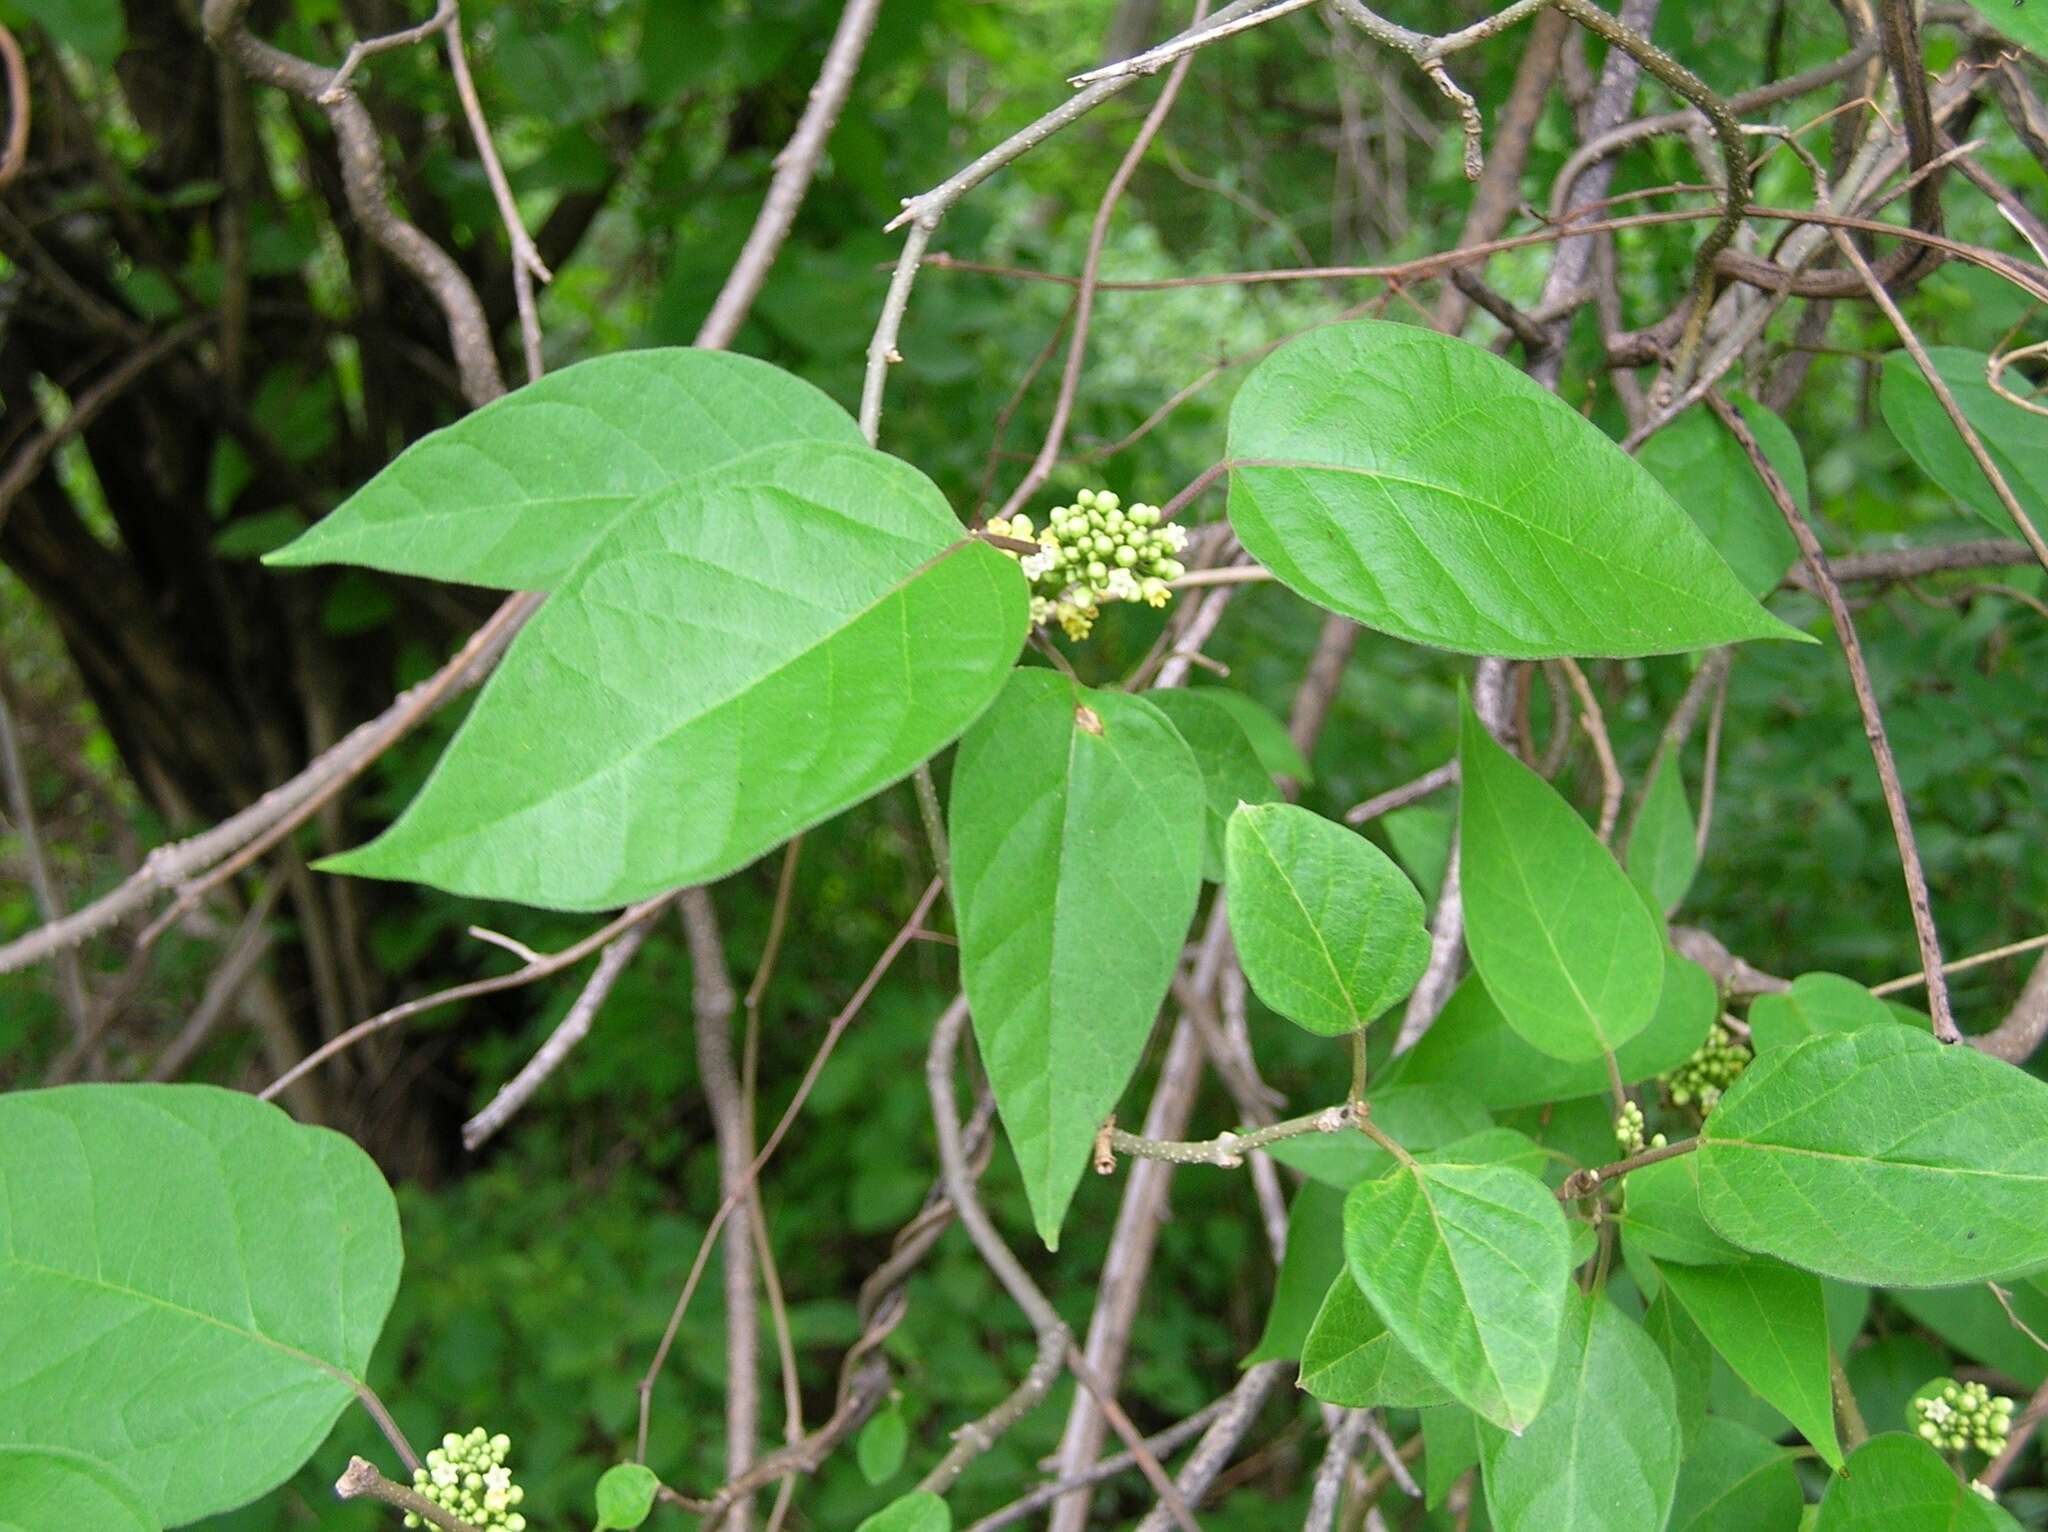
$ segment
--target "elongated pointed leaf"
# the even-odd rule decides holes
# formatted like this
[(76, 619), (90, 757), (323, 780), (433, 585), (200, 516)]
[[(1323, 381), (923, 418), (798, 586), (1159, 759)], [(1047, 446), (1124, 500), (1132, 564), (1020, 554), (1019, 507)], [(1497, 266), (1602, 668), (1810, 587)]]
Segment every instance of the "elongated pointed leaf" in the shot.
[(1915, 1437), (1893, 1432), (1871, 1437), (1850, 1456), (1845, 1471), (1829, 1479), (1813, 1532), (2019, 1532), (2019, 1523), (1995, 1503), (1984, 1499), (1962, 1482), (1931, 1446)]
[[(1885, 356), (1878, 397), (1885, 422), (1920, 469), (1940, 487), (2004, 535), (2017, 536), (2017, 528), (1910, 353), (1902, 349)], [(2038, 529), (2048, 518), (2048, 419), (1999, 396), (1988, 384), (1986, 356), (1957, 347), (1932, 347), (1928, 355), (2021, 506)], [(2018, 372), (2008, 372), (2008, 386), (2024, 392), (2027, 383)]]
[(965, 540), (938, 490), (908, 465), (862, 449), (810, 444), (755, 455), (651, 495), (603, 537), (521, 633), (417, 799), (377, 841), (322, 864), (330, 870), (428, 883), (453, 892), (564, 909), (603, 909), (719, 877), (902, 777), (958, 735), (995, 697), (1027, 630), (1026, 587), (1014, 561), (982, 543)]
[(1545, 1410), (1520, 1438), (1482, 1430), (1482, 1465), (1488, 1509), (1496, 1532), (1637, 1532), (1665, 1526), (1679, 1473), (1680, 1439), (1672, 1381), (1660, 1352), (1641, 1328), (1602, 1298), (1586, 1299), (1573, 1292), (1565, 1320), (1556, 1375)]
[(1284, 723), (1251, 697), (1225, 688), (1212, 686), (1192, 689), (1194, 694), (1225, 708), (1237, 720), (1267, 773), (1273, 777), (1286, 777), (1305, 785), (1315, 780), (1311, 766), (1289, 734)]
[(1460, 865), (1468, 944), (1474, 966), (1509, 1024), (1538, 1050), (1568, 1062), (1598, 1059), (1646, 1029), (1655, 1013), (1664, 978), (1664, 943), (1655, 921), (1626, 875), (1591, 830), (1543, 779), (1498, 745), (1467, 707), (1461, 737)]
[(1747, 1426), (1716, 1418), (1705, 1420), (1697, 1444), (1687, 1452), (1681, 1466), (1668, 1532), (1797, 1532), (1805, 1502), (1791, 1455)]
[[(1564, 1062), (1536, 1049), (1511, 1027), (1478, 975), (1469, 975), (1458, 987), (1435, 1023), (1416, 1046), (1398, 1060), (1394, 1079), (1403, 1085), (1456, 1083), (1496, 1112), (1605, 1094), (1610, 1086), (1603, 1061)], [(1616, 1051), (1623, 1084), (1633, 1084), (1667, 1072), (1684, 1062), (1705, 1039), (1718, 1013), (1718, 995), (1713, 979), (1703, 969), (1666, 947), (1663, 954), (1664, 982), (1652, 1023)]]
[[(1490, 1129), (1493, 1119), (1474, 1097), (1453, 1085), (1393, 1085), (1371, 1091), (1372, 1119), (1383, 1132), (1413, 1152), (1422, 1153), (1440, 1149)], [(1392, 1155), (1365, 1134), (1348, 1129), (1334, 1133), (1307, 1134), (1273, 1143), (1264, 1152), (1318, 1182), (1345, 1191), (1362, 1180), (1385, 1174), (1395, 1164)]]
[(1826, 1312), (1819, 1278), (1767, 1259), (1722, 1266), (1663, 1265), (1658, 1268), (1665, 1282), (1710, 1343), (1744, 1382), (1789, 1419), (1827, 1463), (1839, 1468), (1843, 1459), (1833, 1417), (1830, 1352)]
[(1316, 330), (1282, 347), (1254, 370), (1231, 408), (1229, 517), (1243, 545), (1293, 590), (1320, 605), (1395, 636), (1452, 650), (1519, 657), (1664, 654), (1748, 638), (1797, 636), (1759, 607), (1683, 511), (1643, 468), (1550, 392), (1482, 348), (1423, 329), (1365, 320)]
[(1626, 860), (1627, 873), (1655, 909), (1668, 913), (1679, 905), (1692, 883), (1698, 864), (1696, 827), (1676, 761), (1667, 762), (1653, 778), (1628, 841)]
[(1163, 712), (1188, 744), (1201, 771), (1208, 804), (1204, 830), (1203, 877), (1220, 884), (1226, 877), (1225, 839), (1228, 822), (1239, 803), (1271, 803), (1279, 797), (1278, 791), (1233, 709), (1214, 700), (1219, 693), (1172, 688), (1151, 691), (1146, 698)]
[(863, 442), (854, 419), (817, 388), (766, 363), (733, 353), (669, 348), (621, 353), (583, 362), (548, 375), (419, 440), (321, 522), (265, 562), (285, 566), (348, 563), (445, 580), (511, 589), (552, 590), (627, 509), (648, 494), (761, 449), (814, 440), (858, 448)]
[(1415, 1164), (1353, 1188), (1344, 1205), (1346, 1268), (1396, 1340), (1461, 1402), (1508, 1430), (1521, 1430), (1537, 1417), (1549, 1388), (1569, 1282), (1567, 1230), (1555, 1198), (1542, 1182), (1524, 1171), (1500, 1165)]
[(953, 878), (964, 981), (981, 1055), (1043, 1239), (1056, 1248), (1059, 1226), (1101, 1126), (1129, 1082), (1175, 968), (1200, 886), (1203, 791), (1196, 763), (1170, 723), (1143, 698), (1080, 688), (1048, 670), (1019, 670), (960, 747), (950, 809)]
[(1699, 1153), (1702, 1206), (1717, 1231), (1737, 1244), (1841, 1280), (1892, 1286), (1939, 1286), (2004, 1277), (2048, 1262), (2048, 1084), (1964, 1045), (1947, 1049), (1911, 1027), (1875, 1026), (1847, 1033), (1830, 1033), (1760, 1055), (1722, 1099), (1704, 1125)]
[(1817, 972), (1799, 976), (1785, 993), (1760, 995), (1752, 1002), (1748, 1018), (1755, 1052), (1784, 1047), (1827, 1032), (1847, 1032), (1864, 1027), (1897, 1024), (1891, 1011), (1865, 988), (1842, 976)]
[[(1777, 585), (1799, 553), (1795, 539), (1743, 448), (1709, 411), (1692, 408), (1643, 443), (1638, 458), (1689, 515), (1750, 592), (1760, 597)], [(1808, 475), (1797, 440), (1781, 419), (1753, 400), (1737, 397), (1736, 405), (1802, 513), (1808, 506)]]
[(252, 1096), (201, 1086), (90, 1085), (0, 1096), (0, 1441), (72, 1450), (102, 1461), (167, 1526), (230, 1510), (281, 1483), (315, 1450), (353, 1394), (394, 1296), (402, 1258), (395, 1204), (376, 1167), (350, 1140), (300, 1125)]
[(88, 1529), (92, 1532), (159, 1532), (160, 1524), (131, 1488), (101, 1461), (61, 1449), (0, 1445), (0, 1532), (51, 1532), (55, 1529)]
[(1238, 807), (1227, 830), (1228, 911), (1233, 937), (1248, 981), (1263, 1002), (1311, 1032), (1334, 1037), (1359, 1030), (1411, 990), (1429, 959), (1429, 938), (1420, 894), (1386, 855), (1355, 832), (1296, 806), (1277, 804)]
[(1340, 1270), (1331, 1284), (1303, 1345), (1298, 1387), (1321, 1401), (1348, 1407), (1382, 1406), (1416, 1408), (1450, 1403), (1452, 1395), (1398, 1343), (1348, 1273)]

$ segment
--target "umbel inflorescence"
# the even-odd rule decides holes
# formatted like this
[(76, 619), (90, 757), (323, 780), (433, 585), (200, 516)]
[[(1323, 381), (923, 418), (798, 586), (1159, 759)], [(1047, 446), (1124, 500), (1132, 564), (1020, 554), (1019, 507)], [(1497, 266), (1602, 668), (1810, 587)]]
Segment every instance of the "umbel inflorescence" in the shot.
[[(528, 1522), (515, 1508), (524, 1500), (524, 1489), (513, 1482), (505, 1463), (510, 1443), (506, 1434), (489, 1435), (479, 1426), (464, 1435), (447, 1433), (440, 1446), (427, 1452), (425, 1466), (413, 1472), (414, 1490), (481, 1532), (524, 1532)], [(407, 1528), (423, 1526), (420, 1516), (408, 1512), (403, 1519)]]
[(1057, 621), (1070, 639), (1086, 638), (1106, 601), (1142, 601), (1154, 607), (1165, 606), (1172, 594), (1169, 583), (1185, 574), (1185, 566), (1175, 557), (1186, 545), (1185, 529), (1162, 521), (1158, 508), (1136, 502), (1126, 510), (1115, 493), (1082, 489), (1073, 505), (1054, 508), (1044, 529), (1036, 529), (1029, 516), (990, 519), (985, 529), (993, 535), (1037, 543), (1039, 552), (1020, 556), (1021, 569), (1032, 584), (1031, 614), (1034, 625)]
[(1909, 1421), (1919, 1436), (1941, 1451), (1958, 1452), (1970, 1447), (1995, 1457), (2006, 1447), (2015, 1403), (2010, 1397), (1992, 1395), (1981, 1382), (1960, 1382), (1951, 1378), (1938, 1380), (1916, 1395), (1909, 1406)]
[(1726, 1026), (1716, 1021), (1702, 1046), (1681, 1065), (1660, 1079), (1666, 1098), (1675, 1106), (1695, 1106), (1702, 1115), (1712, 1111), (1723, 1092), (1738, 1079), (1752, 1058), (1749, 1048), (1735, 1038)]

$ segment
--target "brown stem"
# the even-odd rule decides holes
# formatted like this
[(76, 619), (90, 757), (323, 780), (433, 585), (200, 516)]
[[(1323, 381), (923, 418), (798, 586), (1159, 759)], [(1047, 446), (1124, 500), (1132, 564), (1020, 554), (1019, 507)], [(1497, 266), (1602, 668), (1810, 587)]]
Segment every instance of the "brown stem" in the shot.
[(344, 1501), (362, 1498), (370, 1498), (419, 1517), (446, 1532), (478, 1532), (473, 1526), (413, 1489), (388, 1479), (367, 1460), (357, 1456), (351, 1458), (347, 1468), (334, 1485), (335, 1495)]

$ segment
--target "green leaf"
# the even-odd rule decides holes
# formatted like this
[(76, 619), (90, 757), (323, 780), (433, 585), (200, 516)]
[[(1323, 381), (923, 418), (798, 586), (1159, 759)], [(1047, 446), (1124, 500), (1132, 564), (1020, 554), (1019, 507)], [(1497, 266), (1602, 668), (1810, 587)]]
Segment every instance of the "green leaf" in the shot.
[(1202, 774), (1208, 806), (1204, 826), (1203, 877), (1211, 882), (1222, 883), (1226, 874), (1225, 829), (1238, 803), (1273, 803), (1279, 796), (1272, 779), (1246, 735), (1234, 711), (1213, 701), (1213, 693), (1172, 688), (1150, 691), (1146, 697), (1165, 714), (1189, 746)]
[(1260, 1340), (1240, 1364), (1247, 1367), (1269, 1360), (1299, 1360), (1303, 1345), (1331, 1284), (1343, 1271), (1342, 1222), (1343, 1197), (1340, 1189), (1313, 1179), (1302, 1185), (1290, 1203), (1286, 1242), (1275, 1282), (1274, 1296)]
[(1449, 860), (1456, 817), (1454, 809), (1425, 805), (1413, 805), (1387, 813), (1379, 822), (1398, 861), (1424, 896), (1425, 902), (1433, 909), (1439, 897)]
[(1797, 1532), (1804, 1504), (1803, 1492), (1790, 1454), (1745, 1425), (1719, 1418), (1705, 1420), (1697, 1442), (1689, 1447), (1681, 1466), (1668, 1532)]
[[(1915, 1320), (1967, 1357), (1999, 1371), (2033, 1390), (2048, 1380), (2048, 1354), (2017, 1327), (1987, 1285), (1939, 1289), (1901, 1289), (1886, 1296)], [(2038, 1280), (2013, 1284), (2008, 1300), (2021, 1322), (2037, 1334), (2048, 1335), (2048, 1296), (2041, 1291)]]
[(659, 1487), (659, 1480), (652, 1470), (637, 1462), (612, 1466), (600, 1477), (595, 1490), (597, 1521), (595, 1532), (630, 1532), (641, 1525), (651, 1512)]
[(1302, 808), (1277, 803), (1239, 806), (1229, 819), (1227, 846), (1230, 928), (1248, 982), (1264, 1004), (1316, 1035), (1339, 1036), (1359, 1030), (1409, 992), (1427, 964), (1430, 943), (1420, 894), (1386, 855), (1358, 834)]
[(1090, 1157), (1094, 1137), (1131, 1077), (1174, 971), (1199, 891), (1203, 798), (1199, 771), (1186, 745), (1161, 713), (1140, 697), (1080, 688), (1048, 670), (1019, 670), (958, 751), (950, 810), (953, 879), (964, 979), (980, 1050), (1041, 1236), (1054, 1249), (1062, 1217)]
[(1634, 1252), (1662, 1262), (1714, 1266), (1744, 1261), (1747, 1254), (1715, 1233), (1700, 1207), (1697, 1156), (1690, 1154), (1652, 1164), (1629, 1173), (1623, 1183), (1624, 1206), (1617, 1220), (1624, 1240)]
[(1237, 720), (1269, 776), (1277, 778), (1290, 778), (1305, 786), (1314, 781), (1311, 765), (1296, 745), (1282, 722), (1255, 700), (1241, 693), (1219, 687), (1193, 688), (1193, 693), (1226, 708)]
[(1769, 1260), (1753, 1260), (1727, 1266), (1659, 1266), (1663, 1280), (1714, 1348), (1751, 1389), (1785, 1415), (1830, 1466), (1841, 1467), (1842, 1458), (1833, 1416), (1827, 1318), (1819, 1279)]
[(897, 1499), (881, 1510), (866, 1518), (856, 1527), (856, 1532), (951, 1532), (953, 1523), (950, 1509), (939, 1496), (926, 1492), (913, 1492)]
[[(1886, 423), (1918, 467), (1942, 490), (1964, 504), (2003, 535), (2017, 536), (2017, 528), (1909, 352), (1902, 349), (1884, 357), (1878, 400)], [(1928, 355), (2024, 511), (2037, 527), (2048, 521), (2048, 420), (1999, 396), (1988, 384), (1986, 356), (1957, 347), (1932, 347)], [(2008, 372), (2006, 386), (2025, 390), (2025, 376)]]
[(1869, 1026), (1897, 1024), (1886, 1005), (1862, 986), (1836, 974), (1817, 972), (1799, 976), (1785, 993), (1759, 995), (1751, 1004), (1748, 1017), (1754, 1050), (1759, 1054), (1829, 1032), (1846, 1032)]
[[(1728, 563), (1746, 590), (1760, 597), (1775, 587), (1798, 556), (1797, 542), (1741, 445), (1708, 411), (1687, 410), (1643, 444), (1636, 459), (1664, 486)], [(1754, 401), (1736, 396), (1737, 407), (1802, 512), (1809, 504), (1807, 472), (1797, 440), (1779, 417)]]
[(1967, 1046), (1944, 1047), (1913, 1028), (1894, 1026), (1827, 1034), (1759, 1056), (1721, 1100), (1704, 1125), (1699, 1159), (1703, 1209), (1713, 1226), (1733, 1243), (1845, 1281), (1891, 1286), (1945, 1286), (2015, 1274), (2048, 1262), (2048, 1223), (2040, 1215), (2048, 1185), (2048, 1084)]
[(82, 1454), (54, 1448), (0, 1445), (0, 1532), (53, 1532), (57, 1529), (76, 1529), (80, 1532), (158, 1532), (161, 1524), (124, 1481), (102, 1462)]
[(861, 449), (811, 443), (757, 455), (650, 495), (601, 539), (521, 633), (416, 800), (376, 842), (322, 863), (326, 869), (427, 883), (452, 892), (562, 909), (603, 909), (720, 877), (902, 777), (965, 729), (999, 690), (1027, 630), (1026, 588), (1015, 562), (985, 544), (965, 540), (938, 489), (908, 465)]
[(1484, 1429), (1477, 1416), (1461, 1405), (1452, 1404), (1423, 1409), (1419, 1415), (1424, 1438), (1425, 1504), (1432, 1511), (1442, 1504), (1459, 1479), (1479, 1461), (1481, 1449), (1480, 1432)]
[(2012, 4), (2007, 0), (1970, 0), (1971, 4), (1992, 27), (2040, 56), (2048, 56), (2048, 21), (2044, 21), (2039, 8)]
[(863, 1477), (870, 1486), (879, 1486), (895, 1476), (902, 1468), (908, 1444), (908, 1429), (900, 1408), (893, 1405), (876, 1413), (863, 1427), (856, 1440), (856, 1462)]
[(1346, 1196), (1345, 1253), (1349, 1272), (1396, 1340), (1462, 1402), (1506, 1429), (1521, 1430), (1542, 1410), (1556, 1358), (1568, 1282), (1568, 1237), (1562, 1212), (1550, 1190), (1526, 1171), (1498, 1165), (1410, 1164), (1383, 1178), (1361, 1183)]
[(1231, 407), (1229, 518), (1246, 549), (1297, 594), (1383, 632), (1445, 649), (1518, 658), (1670, 653), (1748, 638), (1798, 636), (1759, 607), (1683, 512), (1645, 470), (1551, 392), (1479, 347), (1421, 328), (1366, 321), (1317, 329), (1280, 348), (1253, 371)]
[[(1418, 1153), (1438, 1149), (1492, 1128), (1490, 1115), (1471, 1095), (1450, 1085), (1392, 1085), (1371, 1091), (1371, 1114), (1375, 1125), (1406, 1148)], [(1348, 1130), (1306, 1134), (1272, 1143), (1264, 1152), (1316, 1181), (1345, 1191), (1360, 1181), (1384, 1174), (1394, 1165), (1393, 1157), (1364, 1133)]]
[[(762, 450), (815, 441), (866, 451), (855, 420), (819, 389), (769, 364), (731, 352), (670, 348), (617, 353), (564, 368), (498, 399), (417, 441), (303, 537), (265, 560), (287, 568), (336, 562), (504, 589), (553, 590), (641, 497)], [(804, 561), (831, 559), (800, 528), (750, 527), (758, 512), (743, 499), (707, 501), (697, 513), (725, 518), (733, 541), (756, 535), (793, 567), (778, 583), (793, 586)], [(711, 622), (737, 615), (730, 593), (704, 611)], [(760, 620), (742, 627), (743, 636), (772, 630)]]
[(1656, 911), (1668, 913), (1678, 906), (1691, 886), (1698, 864), (1696, 827), (1676, 760), (1665, 763), (1652, 780), (1630, 834), (1627, 849), (1627, 873)]
[[(1396, 1079), (1403, 1085), (1454, 1083), (1470, 1091), (1490, 1110), (1501, 1111), (1605, 1094), (1610, 1086), (1603, 1061), (1568, 1063), (1538, 1051), (1512, 1029), (1477, 974), (1462, 981), (1432, 1027), (1397, 1063)], [(1705, 1039), (1718, 1013), (1718, 995), (1712, 976), (1668, 947), (1663, 952), (1664, 978), (1657, 1010), (1649, 1026), (1616, 1051), (1623, 1084), (1633, 1084), (1668, 1072), (1689, 1058)]]
[(2019, 1524), (2001, 1508), (1977, 1495), (1958, 1478), (1935, 1449), (1912, 1435), (1889, 1433), (1871, 1437), (1851, 1455), (1843, 1472), (1830, 1479), (1820, 1504), (1814, 1532), (2019, 1532)]
[[(1689, 1451), (1697, 1440), (1707, 1418), (1708, 1393), (1715, 1359), (1708, 1342), (1665, 1285), (1660, 1285), (1644, 1316), (1643, 1327), (1664, 1358), (1673, 1378), (1681, 1439)], [(1656, 1280), (1653, 1268), (1649, 1279)]]
[(120, 0), (16, 0), (22, 11), (46, 30), (54, 41), (72, 47), (101, 69), (111, 69), (126, 46), (125, 21)]
[(395, 1293), (402, 1259), (395, 1202), (376, 1167), (349, 1139), (304, 1126), (249, 1095), (202, 1086), (94, 1085), (0, 1095), (0, 1427), (0, 1442), (68, 1449), (102, 1461), (167, 1526), (230, 1510), (284, 1482), (318, 1447), (355, 1391)]
[(1468, 945), (1474, 967), (1510, 1025), (1536, 1049), (1568, 1062), (1595, 1061), (1643, 1031), (1655, 1014), (1664, 979), (1664, 943), (1657, 923), (1628, 878), (1587, 825), (1544, 780), (1495, 742), (1468, 706), (1461, 734), (1460, 872)]
[(1451, 1394), (1397, 1342), (1349, 1274), (1340, 1270), (1331, 1284), (1303, 1346), (1298, 1386), (1320, 1401), (1348, 1407), (1384, 1406), (1415, 1408), (1448, 1403)]
[(1636, 1532), (1665, 1526), (1679, 1473), (1680, 1439), (1672, 1380), (1660, 1352), (1639, 1327), (1603, 1298), (1584, 1299), (1574, 1291), (1565, 1317), (1556, 1377), (1543, 1413), (1518, 1438), (1498, 1432), (1482, 1432), (1482, 1462), (1487, 1504), (1495, 1532)]

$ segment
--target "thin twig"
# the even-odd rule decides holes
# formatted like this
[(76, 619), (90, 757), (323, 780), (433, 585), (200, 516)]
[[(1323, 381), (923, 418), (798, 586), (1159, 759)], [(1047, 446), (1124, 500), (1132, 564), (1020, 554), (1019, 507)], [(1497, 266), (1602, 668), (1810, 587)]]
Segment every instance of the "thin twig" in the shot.
[(1327, 1447), (1314, 1475), (1309, 1508), (1302, 1532), (1333, 1532), (1346, 1477), (1364, 1439), (1368, 1409), (1347, 1409), (1339, 1412), (1335, 1427), (1330, 1431)]
[(363, 61), (378, 54), (410, 46), (423, 41), (448, 26), (456, 16), (456, 0), (439, 0), (435, 13), (424, 22), (386, 34), (353, 42), (314, 104), (326, 107), (338, 102), (349, 89), (354, 75)]
[[(2042, 934), (1944, 963), (1941, 971), (1946, 974), (1958, 973), (2024, 953), (2048, 948), (2048, 934)], [(1922, 970), (1882, 982), (1871, 987), (1871, 993), (1879, 997), (1916, 988), (1926, 983), (1926, 973)]]
[[(1018, 1499), (970, 1524), (964, 1532), (995, 1532), (1024, 1520), (1071, 1491), (1085, 1488), (1127, 1472), (1137, 1466), (1136, 1455), (1128, 1450), (1103, 1458), (1074, 1475), (1043, 1484)], [(1220, 1397), (1182, 1420), (1144, 1439), (1147, 1450), (1161, 1460), (1207, 1426), (1223, 1409), (1227, 1401)]]
[(1590, 738), (1602, 780), (1602, 792), (1597, 833), (1602, 845), (1610, 844), (1623, 792), (1623, 783), (1598, 699), (1580, 666), (1568, 657), (1557, 660), (1577, 696), (1581, 710), (1580, 721)]
[(7, 131), (0, 149), (0, 190), (4, 190), (16, 177), (26, 162), (31, 116), (31, 104), (28, 75), (22, 51), (11, 29), (0, 23), (0, 66), (4, 66), (8, 107)]
[(1384, 791), (1359, 803), (1344, 813), (1345, 824), (1360, 826), (1429, 796), (1459, 780), (1459, 766), (1455, 758), (1403, 784)]
[(1557, 1188), (1556, 1195), (1560, 1202), (1568, 1202), (1593, 1195), (1614, 1181), (1637, 1169), (1696, 1151), (1700, 1146), (1698, 1138), (1689, 1138), (1669, 1144), (1650, 1148), (1621, 1160), (1603, 1166), (1576, 1170), (1569, 1174)]
[(1995, 1490), (2023, 1453), (2044, 1416), (2048, 1416), (2048, 1381), (2043, 1381), (2011, 1424), (2005, 1446), (1977, 1477), (1977, 1481)]
[(473, 1526), (412, 1488), (388, 1479), (372, 1464), (360, 1456), (354, 1456), (334, 1486), (336, 1497), (345, 1501), (363, 1498), (373, 1499), (418, 1517), (447, 1532), (478, 1532)]
[[(27, 864), (30, 889), (39, 914), (46, 923), (56, 923), (65, 913), (46, 857), (17, 730), (4, 688), (0, 688), (0, 788), (4, 788), (6, 808)], [(70, 1022), (74, 1046), (83, 1041), (91, 1030), (91, 1010), (82, 967), (75, 949), (65, 949), (56, 955), (59, 999)]]
[(1107, 1175), (1115, 1170), (1115, 1155), (1187, 1165), (1200, 1164), (1228, 1168), (1242, 1167), (1246, 1153), (1286, 1140), (1311, 1134), (1333, 1134), (1355, 1126), (1355, 1114), (1349, 1103), (1339, 1103), (1318, 1111), (1241, 1133), (1227, 1131), (1210, 1139), (1194, 1141), (1163, 1140), (1136, 1135), (1115, 1128), (1112, 1121), (1098, 1137), (1095, 1165), (1096, 1172)]

